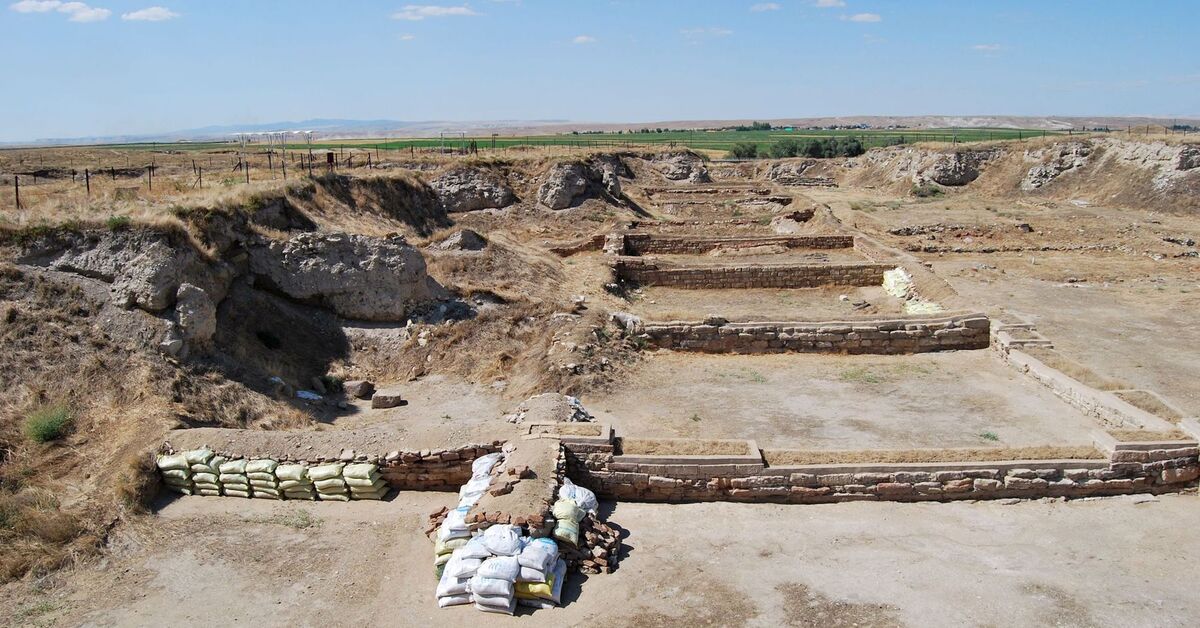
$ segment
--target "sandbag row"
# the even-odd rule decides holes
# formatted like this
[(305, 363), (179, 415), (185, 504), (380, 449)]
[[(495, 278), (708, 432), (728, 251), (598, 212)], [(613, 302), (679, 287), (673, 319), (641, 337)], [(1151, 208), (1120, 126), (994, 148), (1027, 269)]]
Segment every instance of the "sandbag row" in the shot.
[(559, 558), (558, 546), (552, 539), (522, 537), (520, 526), (494, 525), (475, 536), (465, 539), (450, 553), (439, 578), (436, 594), (439, 607), (473, 604), (477, 610), (512, 615), (517, 605), (546, 608), (559, 605), (567, 568), (565, 561)]
[(157, 457), (157, 465), (167, 488), (183, 494), (212, 496), (221, 495), (246, 498), (348, 501), (352, 499), (383, 500), (389, 489), (376, 464), (348, 464), (338, 463), (310, 467), (300, 464), (280, 464), (272, 459), (233, 460), (217, 455), (208, 448)]

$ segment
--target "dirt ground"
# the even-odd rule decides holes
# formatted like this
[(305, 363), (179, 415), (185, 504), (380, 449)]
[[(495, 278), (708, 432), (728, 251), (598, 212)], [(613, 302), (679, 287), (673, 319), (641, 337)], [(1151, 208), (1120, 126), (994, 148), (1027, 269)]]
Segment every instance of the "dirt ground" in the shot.
[(582, 397), (585, 404), (599, 420), (611, 422), (621, 434), (632, 437), (753, 438), (761, 447), (826, 449), (1062, 445), (1088, 445), (1098, 424), (998, 359), (991, 351), (967, 351), (903, 356), (762, 355), (758, 356), (708, 355), (662, 352), (647, 357), (622, 385), (608, 393)]
[[(821, 626), (1101, 626), (1192, 626), (1200, 605), (1192, 591), (1192, 573), (1200, 552), (1183, 521), (1195, 519), (1200, 503), (1195, 495), (1055, 501), (930, 504), (858, 503), (811, 506), (716, 504), (605, 504), (611, 519), (628, 527), (624, 556), (615, 574), (570, 577), (563, 608), (524, 613), (518, 618), (487, 615), (468, 608), (437, 609), (433, 598), (432, 545), (419, 531), (425, 513), (452, 501), (448, 493), (406, 493), (390, 502), (305, 503), (183, 497), (167, 504), (151, 522), (125, 532), (109, 557), (43, 581), (36, 593), (28, 583), (11, 583), (0, 590), (8, 625), (116, 626), (169, 625), (394, 625)], [(697, 520), (722, 521), (723, 525), (695, 526)]]
[[(697, 320), (715, 314), (732, 321), (802, 321), (851, 319), (857, 316), (873, 316), (883, 314), (902, 314), (902, 302), (887, 294), (881, 286), (861, 287), (840, 286), (832, 287), (801, 289), (751, 289), (737, 290), (703, 289), (698, 290), (664, 287), (644, 287), (630, 306), (630, 311), (644, 319), (653, 321), (674, 320)], [(864, 302), (868, 305), (855, 307)]]

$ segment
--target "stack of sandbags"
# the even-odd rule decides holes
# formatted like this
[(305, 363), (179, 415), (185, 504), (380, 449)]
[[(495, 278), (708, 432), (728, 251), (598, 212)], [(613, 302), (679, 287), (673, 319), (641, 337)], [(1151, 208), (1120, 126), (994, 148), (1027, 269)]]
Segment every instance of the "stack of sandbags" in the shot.
[(308, 474), (308, 468), (299, 464), (281, 464), (275, 468), (275, 475), (279, 481), (279, 488), (286, 499), (307, 500), (316, 500), (316, 493), (313, 483)]
[(194, 486), (191, 477), (190, 465), (183, 454), (159, 456), (156, 461), (166, 487), (173, 491), (191, 496), (194, 492)]
[(194, 460), (203, 460), (203, 462), (193, 462), (190, 466), (194, 486), (196, 494), (207, 496), (221, 496), (221, 484), (219, 480), (220, 471), (219, 466), (229, 460), (225, 457), (212, 454), (210, 450), (196, 450), (185, 455), (191, 454)]
[(553, 533), (555, 539), (572, 547), (579, 546), (579, 523), (586, 515), (585, 511), (578, 506), (574, 500), (559, 498), (552, 507), (552, 512), (556, 520), (556, 524)]
[(343, 463), (333, 463), (309, 468), (308, 474), (316, 489), (318, 498), (324, 501), (350, 501), (349, 490), (342, 476)]
[(249, 479), (246, 471), (248, 462), (244, 459), (226, 461), (219, 466), (219, 480), (222, 486), (222, 493), (227, 496), (248, 498), (251, 496)]
[(567, 568), (566, 562), (561, 559), (556, 559), (553, 567), (548, 574), (544, 582), (518, 582), (515, 586), (515, 596), (518, 604), (535, 608), (551, 608), (559, 605), (566, 576)]
[(349, 486), (351, 499), (381, 500), (387, 494), (389, 487), (378, 471), (378, 466), (374, 464), (364, 463), (360, 464), (351, 464), (344, 467), (342, 474), (345, 483)]
[(596, 516), (598, 508), (598, 501), (595, 493), (588, 489), (573, 484), (569, 478), (564, 478), (563, 483), (558, 492), (559, 499), (569, 499), (575, 502), (577, 506), (587, 513)]
[(494, 556), (483, 561), (469, 583), (471, 595), (477, 609), (484, 611), (512, 615), (516, 608), (515, 583), (520, 571), (520, 566), (516, 555)]
[(271, 459), (256, 459), (248, 462), (246, 466), (246, 474), (250, 481), (251, 495), (254, 498), (280, 500), (281, 496), (278, 479), (275, 474), (278, 462)]
[(453, 551), (442, 572), (439, 577), (439, 583), (436, 594), (439, 607), (444, 607), (467, 604), (472, 601), (469, 585), (471, 579), (477, 572), (483, 561), (491, 556), (481, 542), (481, 536), (468, 540), (459, 548)]
[(544, 538), (535, 538), (524, 542), (522, 550), (517, 557), (520, 567), (520, 571), (516, 583), (548, 583), (548, 577), (559, 558), (558, 546), (552, 539)]
[[(467, 544), (471, 537), (470, 529), (465, 522), (465, 516), (470, 507), (460, 507), (449, 512), (436, 532), (435, 543), (435, 574), (441, 579), (443, 569), (451, 558), (450, 554)], [(484, 556), (490, 556), (490, 552)]]

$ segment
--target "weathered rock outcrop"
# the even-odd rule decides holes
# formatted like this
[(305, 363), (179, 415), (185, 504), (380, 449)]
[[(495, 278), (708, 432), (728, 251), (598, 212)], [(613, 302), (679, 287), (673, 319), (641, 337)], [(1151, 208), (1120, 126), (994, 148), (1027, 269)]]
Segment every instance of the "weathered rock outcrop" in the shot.
[(414, 308), (435, 298), (438, 288), (427, 275), (425, 262), (420, 253), (401, 237), (380, 238), (348, 234), (320, 234), (304, 233), (285, 241), (272, 241), (252, 247), (249, 256), (251, 272), (255, 275), (256, 284), (302, 302), (321, 305), (346, 318), (376, 321), (403, 321)]
[(929, 181), (946, 186), (961, 186), (966, 185), (979, 177), (984, 164), (1002, 153), (998, 150), (960, 150), (952, 153), (942, 154), (935, 159), (932, 163), (919, 172), (917, 184)]
[(437, 250), (454, 251), (454, 250), (465, 251), (478, 251), (484, 249), (487, 245), (487, 241), (482, 235), (475, 231), (470, 229), (462, 229), (454, 233), (436, 245)]
[(1086, 142), (1071, 142), (1060, 144), (1055, 144), (1048, 148), (1026, 151), (1025, 156), (1026, 160), (1040, 161), (1042, 163), (1030, 169), (1022, 181), (1020, 186), (1022, 190), (1029, 191), (1039, 189), (1065, 173), (1082, 167), (1086, 164), (1093, 150), (1091, 144)]
[(212, 295), (218, 301), (222, 298), (233, 273), (229, 265), (208, 260), (179, 234), (139, 229), (56, 234), (34, 243), (21, 258), (21, 262), (80, 275), (108, 283), (112, 302), (126, 308), (136, 307), (154, 313), (161, 312), (175, 305), (177, 293), (184, 282), (188, 282)]
[(217, 321), (217, 305), (206, 291), (190, 283), (185, 283), (180, 285), (176, 295), (176, 316), (181, 335), (184, 340), (197, 346), (205, 346), (210, 343), (216, 331)]
[(662, 173), (664, 177), (670, 180), (685, 180), (691, 183), (706, 183), (712, 181), (703, 159), (698, 155), (689, 151), (674, 153), (667, 153), (656, 155), (650, 161), (658, 171)]
[(619, 201), (623, 195), (619, 178), (631, 176), (628, 168), (617, 155), (598, 155), (585, 162), (576, 161), (561, 163), (552, 166), (545, 176), (537, 194), (539, 203), (551, 209), (558, 210), (567, 208), (587, 198), (606, 198), (613, 201)]
[(516, 195), (505, 179), (498, 173), (490, 169), (469, 167), (460, 167), (447, 171), (429, 182), (443, 208), (450, 213), (507, 207), (517, 201)]

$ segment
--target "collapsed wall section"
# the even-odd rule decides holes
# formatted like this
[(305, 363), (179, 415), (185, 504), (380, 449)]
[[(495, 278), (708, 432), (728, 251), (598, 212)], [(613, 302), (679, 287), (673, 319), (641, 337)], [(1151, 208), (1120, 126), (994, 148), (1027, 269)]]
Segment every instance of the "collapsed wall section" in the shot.
[(852, 248), (854, 244), (854, 237), (849, 235), (787, 236), (731, 237), (676, 237), (645, 233), (637, 234), (623, 234), (624, 254), (629, 255), (676, 254), (703, 254), (719, 248), (735, 248), (774, 245), (790, 248), (831, 249)]

